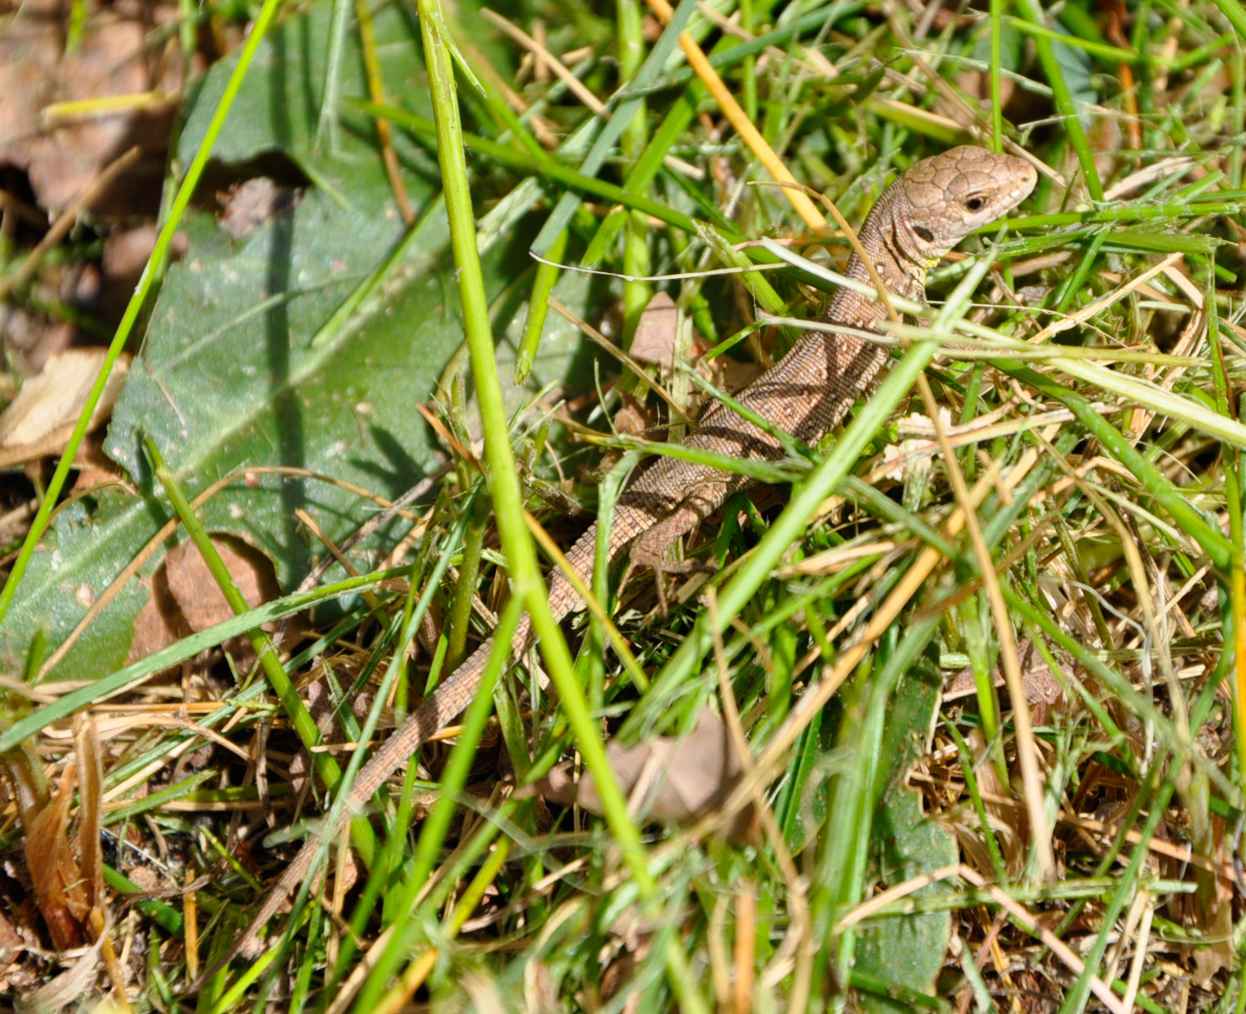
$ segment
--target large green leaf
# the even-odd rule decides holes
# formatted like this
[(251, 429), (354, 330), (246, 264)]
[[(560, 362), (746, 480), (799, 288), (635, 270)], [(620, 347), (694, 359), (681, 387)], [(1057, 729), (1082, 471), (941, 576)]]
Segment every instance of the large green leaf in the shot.
[[(926, 752), (932, 723), (939, 703), (942, 680), (939, 669), (923, 657), (906, 675), (895, 693), (882, 752), (892, 770), (874, 822), (871, 845), (881, 886), (891, 887), (955, 863), (960, 853), (953, 834), (924, 815), (917, 794), (903, 784), (910, 768)], [(943, 966), (951, 931), (951, 913), (943, 911), (889, 916), (864, 927), (857, 942), (855, 970), (883, 988), (901, 996), (905, 992), (933, 995), (936, 979)], [(899, 1014), (913, 1009), (909, 1003), (860, 990), (857, 995), (862, 1010), (882, 1014)], [(935, 884), (916, 892), (936, 890)]]
[[(257, 49), (244, 84), (232, 103), (226, 126), (215, 145), (212, 158), (229, 164), (249, 163), (269, 153), (281, 153), (319, 182), (351, 187), (351, 166), (365, 168), (376, 164), (373, 126), (365, 115), (352, 111), (358, 101), (369, 97), (356, 27), (350, 25), (343, 41), (343, 55), (337, 67), (339, 130), (329, 129), (320, 122), (330, 64), (332, 4), (315, 4), (304, 15), (290, 19), (272, 31)], [(401, 105), (422, 116), (432, 116), (420, 46), (418, 26), (400, 6), (385, 7), (373, 16), (377, 56), (387, 94), (400, 97)], [(178, 157), (187, 164), (200, 146), (235, 65), (235, 55), (216, 63), (193, 94), (178, 143)], [(403, 160), (427, 182), (439, 182), (436, 156), (409, 145), (401, 148)], [(426, 185), (412, 195), (417, 203), (430, 193)]]
[[(12, 672), (27, 666), (35, 644), (57, 645), (170, 514), (166, 499), (153, 484), (139, 442), (148, 433), (191, 496), (238, 466), (294, 465), (394, 498), (425, 475), (440, 456), (432, 434), (418, 412), (463, 339), (444, 216), (439, 212), (427, 153), (406, 180), (414, 205), (430, 209), (411, 233), (403, 227), (368, 124), (347, 125), (334, 151), (316, 151), (314, 136), (319, 107), (329, 5), (317, 5), (307, 16), (290, 20), (268, 39), (230, 114), (216, 154), (234, 164), (259, 164), (274, 151), (287, 155), (311, 179), (296, 204), (238, 240), (224, 232), (212, 214), (193, 210), (182, 223), (189, 242), (188, 254), (170, 268), (152, 312), (145, 342), (114, 411), (105, 449), (133, 477), (136, 490), (103, 492), (63, 513), (37, 555), (0, 630), (0, 661)], [(217, 495), (201, 512), (209, 528), (240, 536), (268, 553), (287, 587), (304, 574), (317, 548), (299, 526), (294, 511), (302, 508), (336, 541), (355, 529), (375, 508), (357, 495), (321, 480), (257, 474)], [(120, 665), (128, 649), (132, 619), (147, 595), (133, 580), (55, 671), (58, 678), (91, 679)], [(377, 32), (387, 80), (413, 94), (422, 78), (413, 28), (395, 8), (378, 17)], [(484, 259), (491, 293), (503, 293), (531, 263), (522, 252), (531, 233), (512, 224), (527, 209), (519, 206)], [(225, 60), (211, 71), (189, 110), (180, 155), (193, 152), (233, 65)], [(569, 326), (553, 323), (536, 384), (569, 367), (575, 348)], [(365, 95), (353, 31), (342, 67), (342, 95)], [(525, 308), (513, 291), (500, 310), (499, 333), (512, 333)], [(561, 295), (580, 310), (589, 287), (572, 281)], [(379, 534), (376, 546), (392, 544), (393, 531)]]

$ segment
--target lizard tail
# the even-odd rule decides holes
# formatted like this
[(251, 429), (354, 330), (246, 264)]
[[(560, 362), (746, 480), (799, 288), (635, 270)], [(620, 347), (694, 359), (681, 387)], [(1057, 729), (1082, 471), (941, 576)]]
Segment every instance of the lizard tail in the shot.
[[(496, 639), (490, 636), (432, 693), (380, 747), (356, 775), (336, 821), (321, 828), (301, 848), (279, 880), (264, 899), (251, 922), (225, 953), (191, 988), (200, 992), (204, 983), (240, 954), (252, 952), (264, 927), (309, 874), (321, 843), (336, 837), (346, 823), (365, 808), (369, 800), (394, 771), (467, 706), (474, 697)], [(550, 587), (550, 606), (557, 620), (582, 606), (582, 601), (562, 573), (552, 575)], [(574, 568), (591, 567), (595, 536), (595, 525), (579, 539), (569, 555)], [(529, 617), (523, 615), (510, 642), (512, 657), (530, 648), (534, 638)]]
[[(201, 992), (203, 985), (236, 957), (253, 949), (263, 928), (308, 875), (321, 843), (334, 839), (346, 823), (365, 808), (370, 799), (392, 773), (456, 715), (465, 709), (474, 694), (494, 642), (492, 636), (465, 660), (380, 747), (358, 773), (344, 802), (339, 819), (331, 825), (325, 825), (304, 844), (264, 900), (248, 926), (229, 948), (191, 987), (192, 993)], [(516, 632), (515, 644), (522, 649), (529, 636), (529, 626), (525, 618)]]

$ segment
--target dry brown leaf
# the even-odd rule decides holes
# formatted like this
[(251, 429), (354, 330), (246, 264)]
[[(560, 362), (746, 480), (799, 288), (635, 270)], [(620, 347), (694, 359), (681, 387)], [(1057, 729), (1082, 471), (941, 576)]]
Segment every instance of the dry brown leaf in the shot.
[(703, 359), (698, 367), (699, 371), (717, 388), (725, 393), (732, 394), (744, 388), (764, 372), (762, 364), (757, 362), (741, 362), (725, 355), (709, 359)]
[(0, 984), (4, 981), (2, 976), (7, 975), (8, 971), (13, 965), (16, 958), (26, 950), (27, 945), (18, 927), (4, 910), (0, 910)]
[[(129, 476), (104, 451), (104, 435), (100, 433), (87, 435), (80, 444), (74, 459), (74, 464), (77, 474), (70, 492), (71, 496), (106, 485), (128, 485)], [(39, 466), (27, 464), (27, 470)]]
[[(663, 367), (664, 374), (669, 375), (674, 356), (678, 320), (676, 303), (666, 292), (659, 292), (651, 300), (641, 315), (629, 353), (635, 360)], [(728, 393), (739, 391), (762, 373), (762, 365), (755, 362), (740, 362), (728, 356), (720, 356), (710, 359), (702, 358), (709, 346), (699, 334), (694, 334), (692, 354), (697, 357), (697, 371), (718, 388)]]
[(1013, 1008), (1024, 1014), (1055, 1014), (1059, 1006), (1059, 990), (1049, 981), (1030, 969), (1023, 969), (1014, 974), (1013, 979), (1019, 1001), (1018, 1006)]
[[(636, 397), (628, 392), (620, 389), (620, 405), (612, 417), (611, 424), (616, 432), (626, 435), (640, 435), (650, 439), (659, 440), (663, 437), (654, 427), (654, 417)], [(613, 468), (624, 453), (620, 448), (607, 449), (593, 469), (596, 474), (603, 474)]]
[(10, 302), (2, 333), (10, 366), (23, 377), (31, 376), (39, 372), (50, 357), (73, 346), (77, 331), (76, 325), (68, 321), (50, 320), (47, 315)]
[[(307, 705), (324, 742), (331, 742), (342, 737), (345, 733), (340, 721), (341, 710), (330, 691), (325, 679), (316, 679), (307, 687)], [(363, 722), (372, 708), (375, 698), (375, 686), (369, 685), (350, 698), (348, 707), (356, 721)], [(394, 727), (394, 713), (391, 707), (382, 707), (379, 725), (382, 729)], [(343, 689), (353, 681), (354, 675), (348, 672), (337, 672), (338, 683)]]
[[(163, 566), (146, 583), (150, 596), (135, 621), (135, 632), (129, 655), (130, 663), (190, 635), (231, 618), (234, 614), (197, 548), (189, 540), (166, 554)], [(211, 540), (247, 604), (252, 609), (281, 595), (271, 562), (262, 552), (231, 536), (212, 534)], [(254, 658), (248, 638), (238, 637), (227, 643), (226, 648), (244, 665)]]
[(13, 1006), (15, 1014), (43, 1014), (71, 1007), (76, 1010), (92, 1009), (84, 1004), (84, 998), (94, 991), (98, 983), (101, 964), (101, 953), (108, 938), (101, 936), (95, 943), (77, 956), (68, 970), (49, 981), (39, 978), (40, 985), (21, 994)]
[(1029, 640), (1021, 640), (1017, 646), (1018, 658), (1021, 666), (1022, 680), (1027, 699), (1030, 704), (1033, 723), (1041, 726), (1050, 724), (1052, 710), (1061, 706), (1063, 699), (1062, 689), (1043, 656)]
[[(1171, 914), (1181, 926), (1194, 929), (1207, 943), (1179, 948), (1192, 967), (1195, 981), (1208, 988), (1218, 973), (1234, 967), (1236, 950), (1233, 944), (1233, 913), (1234, 893), (1231, 883), (1200, 867), (1191, 867), (1167, 859), (1162, 863), (1163, 873), (1181, 879), (1193, 879), (1197, 884), (1196, 892), (1177, 896), (1171, 904)], [(1207, 840), (1194, 842), (1194, 848), (1208, 858), (1222, 864), (1230, 859), (1232, 844), (1226, 837), (1227, 829), (1223, 818), (1213, 817), (1207, 832)]]
[[(990, 74), (982, 70), (966, 70), (955, 75), (955, 81), (959, 88), (969, 96), (977, 100), (980, 106), (989, 108), (993, 100)], [(1017, 88), (1012, 78), (1005, 76), (1000, 81), (999, 101), (1001, 106), (1006, 106)], [(959, 110), (952, 109), (949, 105), (940, 103), (941, 111), (953, 115), (960, 115)]]
[(281, 186), (267, 177), (258, 177), (235, 184), (227, 191), (216, 196), (223, 209), (219, 222), (220, 228), (236, 240), (240, 240), (268, 220), (293, 209), (297, 201), (298, 193), (295, 189)]
[[(185, 542), (166, 555), (165, 568), (170, 592), (192, 630), (201, 631), (234, 615), (197, 548), (191, 542)], [(254, 608), (280, 595), (280, 589), (271, 563), (262, 552), (233, 537), (213, 533), (211, 540), (248, 606)]]
[(620, 397), (621, 405), (612, 418), (614, 428), (620, 433), (634, 435), (646, 433), (653, 424), (652, 416), (635, 396), (625, 391), (620, 391)]
[[(649, 949), (649, 940), (644, 938), (636, 949), (624, 948), (604, 966), (601, 982), (600, 1001), (608, 1004), (634, 979), (637, 967)], [(638, 991), (629, 998), (627, 1010), (633, 1010), (644, 995)]]
[(101, 849), (103, 774), (98, 732), (93, 719), (79, 717), (75, 719), (75, 751), (78, 759), (80, 802), (77, 824), (77, 838), (81, 872), (90, 904), (97, 908), (104, 904), (103, 857)]
[(632, 357), (641, 362), (666, 367), (671, 365), (677, 333), (678, 310), (675, 302), (669, 294), (663, 291), (654, 295), (640, 316), (629, 352)]
[(169, 594), (162, 568), (150, 577), (139, 579), (148, 592), (147, 600), (135, 618), (127, 665), (137, 661), (176, 642), (190, 633), (174, 601)]
[[(102, 348), (67, 349), (49, 357), (40, 373), (26, 381), (17, 395), (0, 416), (0, 469), (62, 453), (101, 369), (106, 353)], [(115, 364), (91, 420), (90, 428), (95, 429), (108, 418), (130, 365), (130, 357), (124, 353)]]
[(1206, 934), (1209, 941), (1208, 946), (1191, 947), (1195, 981), (1209, 988), (1214, 988), (1214, 977), (1223, 970), (1233, 969), (1236, 961), (1236, 952), (1233, 943), (1232, 901), (1218, 896), (1209, 911), (1202, 912), (1198, 920), (1199, 929)]
[(26, 859), (40, 913), (48, 927), (54, 949), (61, 951), (80, 946), (88, 941), (87, 922), (92, 907), (88, 894), (87, 883), (71, 851), (67, 832), (74, 777), (74, 764), (66, 764), (55, 798), (24, 820)]
[[(159, 226), (153, 222), (128, 228), (116, 227), (105, 238), (101, 261), (98, 267), (89, 263), (84, 265), (75, 286), (74, 303), (81, 309), (94, 315), (107, 325), (114, 327), (120, 322), (147, 265), (159, 233)], [(189, 236), (180, 230), (174, 234), (166, 253), (170, 263), (181, 259), (189, 248)]]
[[(95, 214), (132, 216), (142, 209), (157, 212), (165, 165), (165, 156), (179, 92), (182, 60), (164, 58), (148, 46), (149, 23), (122, 15), (113, 7), (96, 8), (88, 17), (79, 45), (67, 52), (63, 43), (66, 12), (60, 0), (27, 0), (5, 24), (0, 39), (0, 161), (25, 169), (38, 202), (44, 209), (63, 210), (121, 153), (137, 143), (145, 154), (93, 204)], [(112, 109), (70, 122), (45, 124), (44, 111), (52, 103), (145, 95), (152, 92), (168, 94), (173, 100), (115, 105)]]
[[(327, 685), (327, 679), (315, 679), (307, 688), (307, 705), (320, 733), (322, 743), (339, 743), (347, 738), (340, 718), (341, 712)], [(289, 780), (294, 792), (299, 795), (305, 790), (306, 781), (314, 770), (309, 755), (305, 750), (299, 750), (288, 761)], [(355, 719), (362, 724), (372, 707), (375, 699), (374, 687), (368, 686), (351, 698), (349, 707)], [(378, 728), (382, 729), (393, 728), (395, 724), (393, 707), (382, 707)], [(353, 680), (353, 674), (338, 672), (339, 686), (349, 685)]]
[[(1058, 707), (1062, 700), (1062, 688), (1043, 658), (1030, 640), (1024, 639), (1017, 643), (1018, 660), (1020, 664), (1027, 700), (1031, 707), (1034, 724), (1045, 725), (1049, 723), (1052, 709)], [(955, 674), (946, 688), (943, 697), (945, 702), (973, 696), (977, 691), (971, 667), (967, 666)], [(1002, 672), (997, 671), (994, 680), (995, 687), (1002, 687), (1005, 683)]]
[[(692, 823), (723, 804), (740, 780), (744, 767), (724, 719), (707, 706), (699, 714), (696, 726), (687, 736), (657, 737), (628, 748), (613, 740), (607, 744), (607, 757), (622, 790), (631, 797), (638, 792), (643, 804), (642, 818), (684, 825)], [(566, 805), (576, 804), (596, 814), (602, 814), (601, 800), (592, 777), (586, 773), (577, 781), (573, 778), (570, 765), (560, 765), (526, 791)], [(756, 818), (750, 807), (736, 816), (723, 833), (730, 841), (748, 837)]]
[(91, 909), (88, 886), (81, 875), (79, 865), (71, 853), (67, 830), (74, 775), (74, 763), (66, 765), (57, 794), (53, 796), (40, 759), (33, 746), (27, 742), (0, 756), (0, 766), (12, 791), (17, 808), (19, 822), (25, 834), (24, 845), (27, 865), (38, 909), (47, 926), (53, 946), (60, 951), (80, 946), (89, 939), (86, 928)]
[[(1028, 830), (1023, 806), (1009, 805), (1007, 801), (1019, 798), (1010, 785), (1001, 782), (990, 759), (986, 740), (980, 730), (972, 730), (966, 738), (973, 757), (973, 764), (987, 817), (1009, 872), (1016, 874), (1023, 870), (1029, 847)], [(981, 873), (994, 877), (994, 866), (983, 831), (972, 811), (967, 811), (965, 820), (948, 821), (948, 825), (954, 833), (969, 865)]]

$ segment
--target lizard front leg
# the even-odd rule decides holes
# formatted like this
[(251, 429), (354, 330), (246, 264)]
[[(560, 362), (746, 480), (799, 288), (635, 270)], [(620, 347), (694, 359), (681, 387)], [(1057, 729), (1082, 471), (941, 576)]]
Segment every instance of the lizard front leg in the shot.
[(667, 559), (666, 553), (678, 539), (694, 530), (723, 503), (730, 490), (727, 482), (707, 481), (693, 487), (671, 514), (644, 531), (632, 544), (629, 550), (629, 564), (624, 576), (624, 584), (634, 568), (647, 568), (654, 572), (659, 605), (664, 614), (667, 610), (664, 574), (713, 573), (717, 567), (700, 561)]

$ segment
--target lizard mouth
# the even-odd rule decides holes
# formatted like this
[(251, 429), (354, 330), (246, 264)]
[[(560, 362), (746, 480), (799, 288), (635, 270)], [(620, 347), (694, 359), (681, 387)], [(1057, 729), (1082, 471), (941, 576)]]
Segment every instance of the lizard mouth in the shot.
[(1037, 170), (1030, 164), (1021, 159), (1017, 159), (1018, 169), (1024, 173), (1024, 177), (1009, 193), (1005, 200), (1008, 211), (1014, 208), (1022, 202), (1034, 189), (1037, 184), (1038, 178)]

